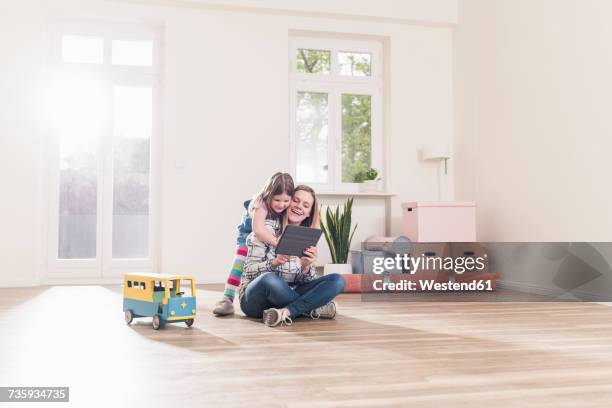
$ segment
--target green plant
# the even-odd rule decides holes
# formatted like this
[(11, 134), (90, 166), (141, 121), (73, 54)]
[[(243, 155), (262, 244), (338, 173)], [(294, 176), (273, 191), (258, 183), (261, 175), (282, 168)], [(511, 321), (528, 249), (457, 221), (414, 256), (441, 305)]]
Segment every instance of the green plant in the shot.
[(350, 245), (357, 226), (356, 224), (351, 232), (351, 224), (353, 196), (346, 201), (342, 212), (340, 212), (340, 206), (337, 206), (334, 212), (328, 206), (326, 210), (325, 218), (320, 217), (326, 221), (321, 223), (321, 228), (325, 236), (332, 258), (332, 263), (339, 264), (347, 263)]
[(352, 180), (356, 183), (361, 183), (365, 181), (365, 172), (361, 171), (362, 172), (357, 172), (354, 176), (354, 180)]
[(378, 172), (375, 168), (371, 168), (366, 171), (362, 171), (358, 172), (354, 175), (354, 182), (359, 183), (363, 183), (361, 182), (368, 181), (377, 180), (378, 174)]
[(376, 169), (372, 168), (371, 168), (365, 172), (365, 180), (369, 181), (370, 180), (376, 180), (378, 176), (378, 172)]

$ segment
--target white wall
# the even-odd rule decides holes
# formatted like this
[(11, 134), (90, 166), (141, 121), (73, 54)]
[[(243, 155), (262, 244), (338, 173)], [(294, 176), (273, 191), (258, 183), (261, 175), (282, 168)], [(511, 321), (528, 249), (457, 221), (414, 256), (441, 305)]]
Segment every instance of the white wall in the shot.
[(35, 3), (24, 2), (14, 6), (1, 2), (0, 7), (0, 67), (0, 271), (0, 285), (37, 284), (41, 261), (41, 203), (40, 132), (41, 106), (39, 97), (42, 85), (43, 38), (41, 34), (41, 10)]
[[(22, 84), (27, 89), (41, 79), (42, 49), (31, 46), (35, 39), (43, 38), (46, 18), (83, 18), (155, 24), (163, 27), (164, 37), (163, 107), (164, 115), (162, 160), (160, 164), (162, 187), (161, 211), (160, 270), (164, 272), (194, 274), (200, 282), (221, 282), (226, 276), (232, 257), (236, 225), (240, 217), (242, 200), (253, 194), (274, 171), (288, 169), (288, 42), (290, 29), (370, 35), (388, 39), (389, 52), (386, 136), (388, 140), (388, 163), (391, 188), (397, 195), (392, 201), (392, 233), (400, 233), (401, 202), (418, 199), (435, 199), (437, 194), (437, 167), (418, 162), (418, 149), (430, 140), (451, 140), (453, 135), (452, 60), (452, 30), (448, 24), (423, 24), (407, 24), (389, 21), (298, 15), (230, 10), (214, 7), (174, 7), (63, 0), (40, 7), (32, 0), (33, 9), (25, 14), (3, 14), (2, 18), (14, 22), (3, 27), (2, 41), (10, 44), (8, 53), (17, 56), (11, 65), (0, 65), (0, 79), (9, 91), (0, 97), (0, 108), (13, 106), (18, 112), (19, 123), (3, 119), (3, 143), (0, 160), (26, 169), (25, 176), (16, 181), (8, 170), (2, 175), (7, 181), (2, 197), (10, 197), (12, 208), (3, 208), (0, 223), (9, 226), (10, 234), (0, 234), (0, 248), (7, 248), (0, 260), (0, 278), (36, 276), (38, 261), (45, 258), (41, 248), (43, 218), (39, 209), (41, 190), (38, 186), (41, 146), (30, 108), (38, 102), (39, 95), (22, 94)], [(355, 205), (355, 221), (359, 223), (356, 241), (369, 235), (384, 233), (384, 200), (379, 198), (358, 199)], [(401, 17), (409, 20), (406, 10), (413, 10), (415, 20), (431, 11), (432, 3), (412, 1)], [(455, 1), (438, 3), (448, 5), (446, 19), (452, 19)], [(10, 40), (17, 37), (29, 46), (29, 53)], [(277, 149), (272, 157), (264, 160), (271, 144)], [(4, 144), (13, 149), (8, 158)], [(251, 61), (247, 70), (244, 66), (244, 59)], [(327, 203), (337, 203), (338, 199), (327, 199)], [(14, 203), (27, 203), (16, 209)], [(2, 47), (2, 59), (8, 52)]]
[[(450, 28), (384, 24), (304, 17), (293, 17), (205, 10), (201, 11), (174, 10), (165, 13), (166, 50), (166, 103), (164, 155), (162, 269), (203, 275), (205, 281), (221, 281), (231, 260), (230, 248), (233, 242), (242, 199), (259, 189), (267, 176), (278, 169), (289, 169), (288, 142), (288, 85), (287, 60), (288, 34), (290, 29), (367, 34), (388, 37), (390, 46), (389, 93), (390, 118), (389, 125), (389, 164), (393, 190), (397, 195), (392, 204), (392, 233), (400, 233), (401, 215), (400, 202), (410, 199), (435, 199), (437, 192), (437, 170), (435, 166), (418, 162), (417, 150), (429, 139), (451, 139), (453, 130), (452, 85), (452, 40)], [(355, 205), (355, 219), (359, 226), (355, 238), (355, 246), (368, 235), (384, 235), (384, 200), (380, 199), (358, 199)], [(269, 145), (276, 145), (276, 153), (270, 161), (261, 159)], [(252, 61), (249, 74), (244, 72), (243, 59)], [(193, 39), (198, 38), (199, 53), (193, 53)], [(174, 168), (176, 160), (185, 166), (182, 170)], [(339, 199), (324, 201), (335, 205)], [(206, 235), (212, 230), (214, 239)], [(328, 259), (325, 252), (321, 260)]]
[(478, 204), (478, 238), (484, 241), (610, 241), (612, 237), (612, 200), (610, 154), (612, 150), (612, 123), (610, 112), (612, 97), (612, 55), (610, 50), (612, 2), (597, 0), (459, 0), (459, 23), (455, 31), (456, 141), (456, 199), (476, 200)]
[(376, 1), (366, 0), (320, 0), (298, 1), (272, 0), (165, 0), (164, 4), (174, 4), (178, 5), (185, 4), (210, 6), (220, 9), (242, 9), (247, 8), (251, 11), (255, 11), (279, 13), (284, 12), (317, 15), (329, 15), (386, 19), (397, 21), (405, 21), (433, 23), (456, 23), (457, 17), (457, 0), (380, 0)]

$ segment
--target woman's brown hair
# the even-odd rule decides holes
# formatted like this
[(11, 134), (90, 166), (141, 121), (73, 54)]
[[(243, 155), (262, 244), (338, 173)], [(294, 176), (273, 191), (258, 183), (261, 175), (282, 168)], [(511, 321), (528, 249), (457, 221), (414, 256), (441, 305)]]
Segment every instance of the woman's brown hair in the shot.
[[(313, 228), (320, 228), (320, 218), (318, 201), (316, 195), (315, 191), (310, 187), (306, 185), (298, 185), (294, 190), (294, 194), (298, 191), (304, 191), (309, 193), (312, 195), (313, 199), (312, 205), (310, 209), (310, 215), (302, 221), (300, 225)], [(283, 231), (288, 223), (288, 212), (284, 215), (283, 224)]]
[(253, 210), (260, 202), (266, 205), (268, 213), (268, 218), (277, 219), (281, 214), (276, 213), (271, 206), (272, 197), (277, 195), (286, 194), (293, 197), (294, 191), (294, 184), (291, 174), (278, 172), (270, 177), (262, 189), (253, 199), (249, 207), (249, 211)]

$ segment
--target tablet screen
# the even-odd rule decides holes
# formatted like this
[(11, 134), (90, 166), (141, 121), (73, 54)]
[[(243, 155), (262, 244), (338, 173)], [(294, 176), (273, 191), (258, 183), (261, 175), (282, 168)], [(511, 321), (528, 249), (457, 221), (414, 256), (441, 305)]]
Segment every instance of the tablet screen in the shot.
[(276, 251), (277, 254), (282, 255), (302, 256), (305, 249), (311, 246), (316, 246), (322, 233), (321, 229), (291, 225), (287, 225), (279, 241)]

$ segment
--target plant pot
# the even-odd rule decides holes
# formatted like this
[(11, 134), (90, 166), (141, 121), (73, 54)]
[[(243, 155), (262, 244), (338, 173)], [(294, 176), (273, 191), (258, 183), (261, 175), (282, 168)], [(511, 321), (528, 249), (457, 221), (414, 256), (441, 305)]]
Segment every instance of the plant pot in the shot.
[(381, 181), (379, 180), (368, 180), (361, 183), (360, 182), (359, 188), (360, 192), (379, 192), (381, 189)]
[(351, 274), (352, 272), (352, 265), (350, 264), (326, 264), (324, 267), (324, 275), (327, 275), (335, 273), (342, 274)]

